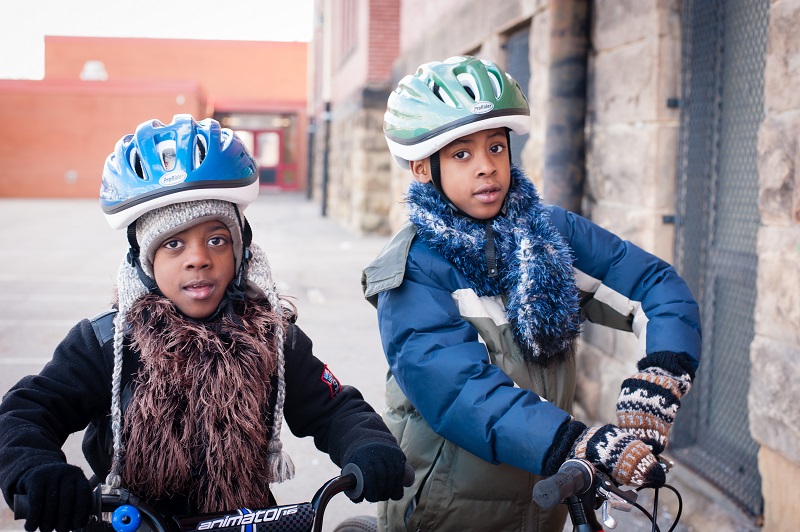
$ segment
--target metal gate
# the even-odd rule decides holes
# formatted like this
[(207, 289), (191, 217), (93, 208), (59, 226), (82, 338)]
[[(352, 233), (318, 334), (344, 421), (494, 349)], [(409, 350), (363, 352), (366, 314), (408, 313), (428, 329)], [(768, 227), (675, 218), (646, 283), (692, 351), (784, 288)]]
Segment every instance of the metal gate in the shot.
[(703, 354), (696, 380), (680, 411), (672, 436), (670, 451), (679, 461), (712, 483), (752, 516), (762, 515), (761, 481), (757, 466), (758, 445), (751, 439), (748, 420), (749, 352), (754, 333), (754, 309), (756, 294), (758, 208), (757, 133), (764, 116), (763, 81), (769, 8), (769, 0), (685, 0), (683, 19), (682, 95), (677, 212), (676, 265), (700, 303), (703, 331)]

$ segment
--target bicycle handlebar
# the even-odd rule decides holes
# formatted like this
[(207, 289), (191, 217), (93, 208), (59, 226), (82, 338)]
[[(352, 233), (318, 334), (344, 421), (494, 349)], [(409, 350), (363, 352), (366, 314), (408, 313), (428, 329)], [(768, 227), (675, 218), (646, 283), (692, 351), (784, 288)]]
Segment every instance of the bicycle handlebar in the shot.
[[(545, 509), (549, 509), (560, 503), (566, 504), (575, 532), (601, 531), (605, 528), (598, 522), (595, 510), (601, 509), (603, 522), (607, 528), (614, 528), (617, 522), (611, 515), (611, 510), (629, 512), (634, 508), (643, 513), (652, 524), (654, 531), (659, 530), (656, 521), (656, 513), (658, 497), (658, 487), (655, 492), (652, 515), (637, 502), (639, 488), (635, 489), (622, 489), (609, 476), (598, 470), (589, 462), (583, 459), (570, 459), (563, 463), (557, 473), (536, 483), (532, 495), (536, 504)], [(679, 492), (673, 486), (663, 485), (674, 493), (678, 500), (678, 510), (669, 532), (677, 526), (682, 510), (682, 500)], [(668, 459), (658, 458), (665, 471), (669, 471), (673, 464)]]
[(547, 509), (555, 506), (568, 497), (582, 494), (592, 486), (595, 470), (591, 463), (582, 459), (571, 459), (564, 462), (556, 474), (537, 482), (533, 491), (533, 500), (541, 507)]
[[(352, 473), (355, 477), (356, 483), (352, 488), (343, 491), (346, 496), (352, 500), (358, 499), (362, 494), (364, 487), (363, 473), (357, 465), (353, 463), (348, 463), (343, 467), (341, 475), (345, 476)], [(402, 481), (404, 487), (408, 487), (412, 486), (415, 479), (415, 470), (407, 463), (405, 464), (404, 475)]]
[[(350, 463), (344, 466), (340, 475), (326, 482), (317, 492), (314, 496), (311, 503), (298, 504), (281, 507), (273, 507), (272, 514), (281, 516), (280, 508), (287, 508), (291, 514), (297, 512), (298, 506), (306, 506), (312, 514), (314, 532), (321, 529), (322, 517), (327, 504), (333, 496), (342, 492), (352, 500), (358, 499), (362, 494), (364, 486), (363, 473), (357, 465)], [(113, 494), (102, 494), (102, 486), (98, 486), (93, 493), (92, 514), (99, 516), (103, 512), (109, 512), (125, 505), (133, 506), (146, 516), (157, 530), (165, 531), (170, 530), (170, 523), (168, 518), (157, 513), (144, 502), (126, 490), (118, 490)], [(28, 496), (24, 494), (14, 494), (13, 509), (14, 519), (26, 519), (29, 509)], [(406, 463), (403, 478), (403, 486), (408, 487), (413, 484), (415, 477), (414, 469)], [(270, 509), (265, 509), (264, 513), (269, 515)], [(227, 513), (223, 512), (218, 516), (223, 516)]]

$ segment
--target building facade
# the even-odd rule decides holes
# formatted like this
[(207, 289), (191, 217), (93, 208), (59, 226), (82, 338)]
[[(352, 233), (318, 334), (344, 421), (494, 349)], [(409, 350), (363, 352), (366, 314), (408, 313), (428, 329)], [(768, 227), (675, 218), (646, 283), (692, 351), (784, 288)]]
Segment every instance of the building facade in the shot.
[(175, 114), (190, 113), (197, 119), (212, 117), (234, 130), (247, 143), (259, 164), (259, 177), (263, 187), (282, 190), (305, 190), (307, 182), (307, 42), (208, 41), (202, 40), (68, 37), (49, 36), (45, 38), (45, 79), (38, 81), (0, 80), (0, 117), (10, 133), (0, 148), (0, 163), (5, 170), (0, 185), (0, 197), (97, 197), (103, 162), (117, 140), (145, 120), (155, 118), (167, 124)]
[[(799, 43), (793, 30), (800, 21), (800, 0), (553, 0), (331, 1), (317, 1), (318, 30), (311, 47), (315, 60), (324, 64), (309, 96), (316, 124), (326, 120), (325, 152), (317, 133), (314, 153), (319, 155), (311, 175), (314, 199), (326, 198), (328, 212), (341, 223), (357, 230), (392, 233), (405, 219), (402, 197), (412, 176), (393, 164), (381, 131), (385, 100), (400, 78), (425, 62), (468, 53), (497, 62), (519, 80), (531, 106), (531, 132), (523, 138), (512, 138), (512, 152), (548, 202), (564, 205), (677, 266), (700, 303), (703, 321), (703, 358), (693, 389), (681, 407), (667, 454), (678, 464), (669, 477), (683, 491), (685, 506), (682, 521), (698, 529), (791, 530), (794, 501), (800, 494), (800, 388), (794, 385), (800, 369), (800, 181), (798, 176), (800, 117)], [(612, 422), (620, 383), (635, 370), (637, 341), (632, 335), (586, 324), (578, 353), (581, 372), (577, 416), (587, 422)], [(347, 61), (369, 56), (374, 42), (367, 38), (376, 8), (399, 11), (399, 27), (383, 29), (383, 38), (399, 45), (385, 78), (369, 80), (349, 74)], [(362, 206), (353, 198), (369, 198), (370, 224), (355, 221)]]

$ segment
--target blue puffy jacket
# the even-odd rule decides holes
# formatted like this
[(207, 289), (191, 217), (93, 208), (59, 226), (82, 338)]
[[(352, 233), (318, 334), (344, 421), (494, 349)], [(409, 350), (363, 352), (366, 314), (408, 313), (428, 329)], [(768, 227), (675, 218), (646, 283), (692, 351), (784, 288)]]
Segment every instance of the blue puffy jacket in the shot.
[[(409, 223), (389, 242), (376, 260), (364, 270), (365, 297), (377, 306), (382, 343), (391, 371), (387, 384), (387, 410), (384, 417), (417, 471), (417, 483), (403, 501), (386, 503), (379, 512), (392, 523), (401, 518), (409, 522), (408, 527), (454, 529), (504, 512), (510, 520), (491, 524), (512, 530), (531, 520), (530, 491), (559, 427), (570, 417), (575, 385), (574, 360), (555, 367), (538, 368), (522, 359), (506, 320), (502, 297), (478, 297), (465, 278), (453, 265), (415, 236), (415, 227)], [(700, 322), (697, 304), (683, 280), (669, 264), (577, 215), (551, 205), (545, 209), (574, 256), (574, 273), (580, 296), (582, 318), (637, 334), (643, 355), (659, 351), (686, 352), (697, 366), (700, 350)], [(458, 478), (478, 480), (480, 487), (458, 486)], [(485, 498), (488, 483), (506, 494)], [(463, 449), (473, 457), (456, 453)], [(503, 479), (492, 483), (491, 476)]]

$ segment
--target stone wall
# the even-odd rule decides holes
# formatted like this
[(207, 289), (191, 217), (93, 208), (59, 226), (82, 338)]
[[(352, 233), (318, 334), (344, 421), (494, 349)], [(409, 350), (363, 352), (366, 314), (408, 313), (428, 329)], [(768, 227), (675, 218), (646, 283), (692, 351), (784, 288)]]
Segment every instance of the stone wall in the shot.
[[(584, 215), (623, 238), (670, 262), (673, 258), (674, 226), (662, 223), (663, 216), (675, 213), (676, 165), (680, 112), (667, 106), (667, 99), (679, 97), (681, 19), (679, 1), (641, 1), (595, 0), (591, 38), (593, 51), (590, 56), (586, 130), (587, 150)], [(580, 374), (578, 403), (588, 418), (601, 422), (612, 422), (615, 418), (615, 405), (621, 382), (636, 370), (635, 363), (644, 353), (636, 338), (630, 334), (586, 323), (579, 355)]]
[(765, 506), (764, 531), (793, 530), (789, 523), (796, 523), (796, 502), (800, 494), (800, 390), (797, 384), (800, 380), (800, 242), (800, 180), (798, 173), (800, 158), (800, 61), (800, 45), (796, 29), (800, 23), (800, 0), (778, 0), (771, 3), (765, 74), (765, 119), (760, 129), (758, 142), (759, 204), (762, 225), (758, 237), (758, 269), (754, 340), (751, 346), (751, 369), (749, 398), (751, 435), (760, 445), (759, 462)]
[[(392, 159), (382, 134), (382, 126), (388, 90), (378, 90), (364, 89), (356, 95), (333, 108), (330, 135), (327, 213), (339, 223), (358, 234), (370, 233), (389, 234), (390, 228), (388, 215), (392, 201), (388, 193)], [(317, 142), (325, 142), (321, 131)]]

